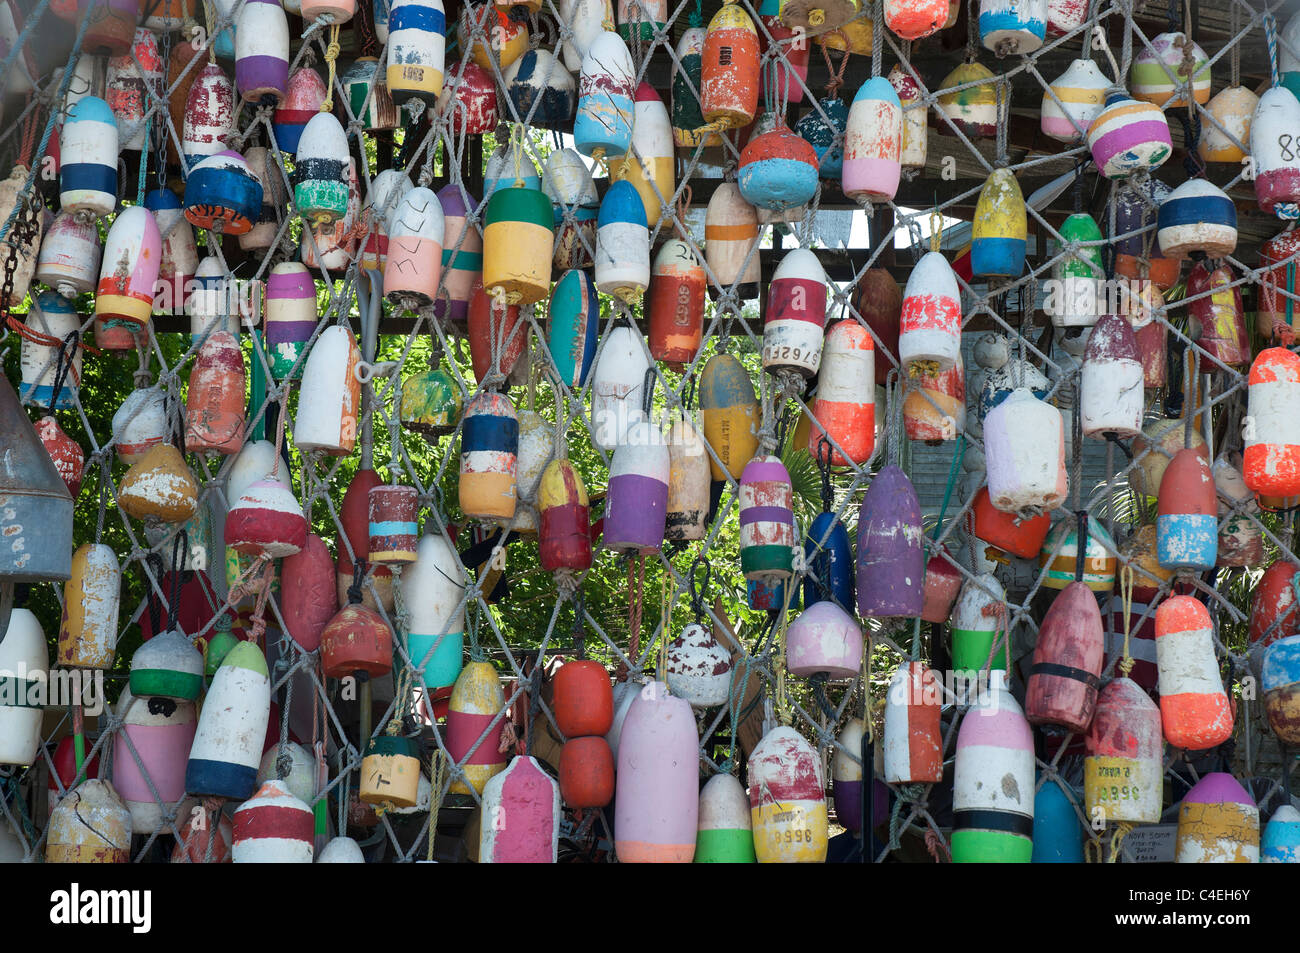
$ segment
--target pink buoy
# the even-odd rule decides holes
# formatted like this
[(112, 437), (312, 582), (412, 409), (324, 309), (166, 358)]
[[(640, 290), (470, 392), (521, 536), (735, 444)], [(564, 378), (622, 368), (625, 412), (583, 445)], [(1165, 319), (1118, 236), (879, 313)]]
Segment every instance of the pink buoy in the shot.
[(833, 679), (850, 679), (856, 676), (862, 664), (863, 642), (861, 629), (853, 618), (833, 600), (824, 599), (811, 605), (789, 626), (786, 637), (785, 653), (787, 668), (790, 674), (803, 677), (824, 673)]
[(690, 863), (694, 857), (698, 816), (698, 739), (694, 715), (686, 700), (669, 695), (666, 683), (652, 682), (640, 690), (628, 711), (619, 735), (615, 809), (616, 853), (623, 863)]
[(531, 757), (518, 757), (502, 772), (492, 777), (484, 786), (480, 828), (479, 863), (555, 863), (557, 859), (559, 826), (561, 814), (559, 784)]

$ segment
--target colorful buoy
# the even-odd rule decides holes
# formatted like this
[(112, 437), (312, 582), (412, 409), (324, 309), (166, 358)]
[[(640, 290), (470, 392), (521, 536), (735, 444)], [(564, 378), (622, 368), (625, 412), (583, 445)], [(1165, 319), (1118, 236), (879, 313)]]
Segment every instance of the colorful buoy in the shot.
[(1259, 861), (1259, 810), (1251, 796), (1231, 774), (1215, 772), (1205, 775), (1184, 797), (1179, 807), (1176, 858), (1177, 863), (1255, 863)]
[(1159, 821), (1163, 804), (1163, 742), (1159, 710), (1145, 691), (1129, 677), (1118, 677), (1107, 683), (1098, 695), (1092, 721), (1085, 739), (1087, 755), (1084, 761), (1084, 809), (1090, 820), (1099, 817), (1103, 823), (1155, 823)]
[(1159, 678), (1160, 705), (1164, 735), (1170, 745), (1192, 751), (1201, 751), (1220, 744), (1232, 735), (1233, 713), (1220, 676), (1212, 634), (1213, 627), (1208, 611), (1200, 601), (1190, 596), (1172, 596), (1161, 602), (1156, 612), (1156, 642)]
[(900, 664), (890, 682), (886, 698), (884, 718), (884, 777), (888, 783), (917, 784), (939, 783), (943, 776), (943, 742), (940, 720), (942, 691), (935, 673), (922, 662), (914, 661)]
[(1217, 499), (1212, 473), (1203, 453), (1193, 449), (1184, 449), (1177, 452), (1164, 470), (1159, 487), (1157, 526), (1160, 564), (1163, 568), (1185, 572), (1202, 572), (1215, 566), (1217, 551)]
[(756, 863), (750, 812), (745, 790), (736, 777), (730, 774), (717, 774), (706, 782), (699, 793), (698, 829), (693, 862), (698, 863)]
[(857, 605), (859, 614), (865, 617), (919, 616), (923, 608), (924, 554), (922, 539), (920, 504), (911, 481), (897, 465), (890, 464), (879, 471), (871, 481), (861, 504), (857, 542)]
[(206, 695), (186, 770), (185, 789), (191, 794), (240, 799), (248, 798), (253, 791), (270, 709), (270, 682), (264, 654), (254, 642), (240, 642), (225, 657)]
[(621, 726), (618, 744), (615, 805), (615, 850), (622, 863), (689, 863), (693, 860), (698, 826), (698, 736), (693, 714), (686, 700), (672, 696), (663, 682), (654, 682), (642, 687), (632, 685), (633, 699)]
[(828, 834), (822, 761), (817, 752), (798, 732), (788, 727), (776, 727), (766, 732), (750, 754), (748, 765), (751, 818), (756, 856), (759, 863), (822, 863), (826, 859)]

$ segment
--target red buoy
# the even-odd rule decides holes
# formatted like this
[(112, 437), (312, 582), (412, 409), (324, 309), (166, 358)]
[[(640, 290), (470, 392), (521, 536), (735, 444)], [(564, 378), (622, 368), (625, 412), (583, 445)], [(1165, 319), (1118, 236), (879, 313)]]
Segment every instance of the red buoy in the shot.
[(1104, 654), (1104, 629), (1096, 598), (1085, 582), (1075, 581), (1062, 590), (1053, 602), (1040, 627), (1027, 686), (1025, 713), (1030, 723), (1060, 725), (1074, 732), (1083, 732), (1091, 721), (1096, 702)]

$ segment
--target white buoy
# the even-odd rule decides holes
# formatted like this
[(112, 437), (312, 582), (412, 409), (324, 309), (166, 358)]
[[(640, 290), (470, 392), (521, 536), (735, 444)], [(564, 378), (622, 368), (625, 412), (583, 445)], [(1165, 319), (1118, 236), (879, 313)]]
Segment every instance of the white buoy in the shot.
[(905, 288), (900, 322), (899, 361), (905, 367), (917, 361), (934, 362), (940, 372), (953, 367), (960, 358), (961, 300), (956, 278), (946, 258), (939, 252), (932, 251), (925, 254), (913, 268)]
[(816, 255), (808, 249), (797, 248), (788, 252), (777, 267), (769, 287), (768, 305), (764, 319), (762, 360), (764, 369), (773, 373), (788, 370), (808, 378), (815, 376), (820, 369), (826, 308), (827, 280), (825, 272)]
[(297, 415), (294, 422), (294, 443), (300, 451), (322, 451), (333, 456), (350, 453), (356, 442), (360, 387), (354, 373), (359, 360), (359, 350), (350, 328), (335, 325), (322, 332), (309, 353), (303, 373)]
[(331, 839), (324, 847), (316, 858), (315, 863), (366, 863), (365, 858), (359, 845), (354, 839), (344, 836), (339, 836)]
[(34, 765), (40, 751), (42, 721), (49, 667), (45, 636), (35, 615), (25, 608), (14, 608), (4, 638), (0, 643), (0, 682), (7, 690), (0, 698), (0, 765)]
[(239, 642), (227, 655), (218, 669), (205, 698), (186, 772), (186, 790), (194, 794), (238, 799), (248, 797), (254, 788), (270, 710), (270, 683), (264, 655), (255, 642)]
[(632, 424), (643, 419), (644, 384), (647, 372), (652, 367), (645, 345), (638, 332), (626, 324), (620, 324), (608, 330), (591, 377), (591, 437), (596, 446), (608, 451), (625, 442), (628, 429)]

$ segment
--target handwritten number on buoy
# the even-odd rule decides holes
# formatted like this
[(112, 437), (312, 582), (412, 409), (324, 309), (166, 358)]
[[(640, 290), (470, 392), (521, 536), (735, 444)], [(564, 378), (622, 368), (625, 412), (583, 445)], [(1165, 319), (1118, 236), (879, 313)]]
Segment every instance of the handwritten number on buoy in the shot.
[(1281, 158), (1285, 161), (1290, 162), (1296, 160), (1297, 156), (1292, 146), (1295, 140), (1291, 134), (1283, 134), (1278, 136), (1278, 141)]

